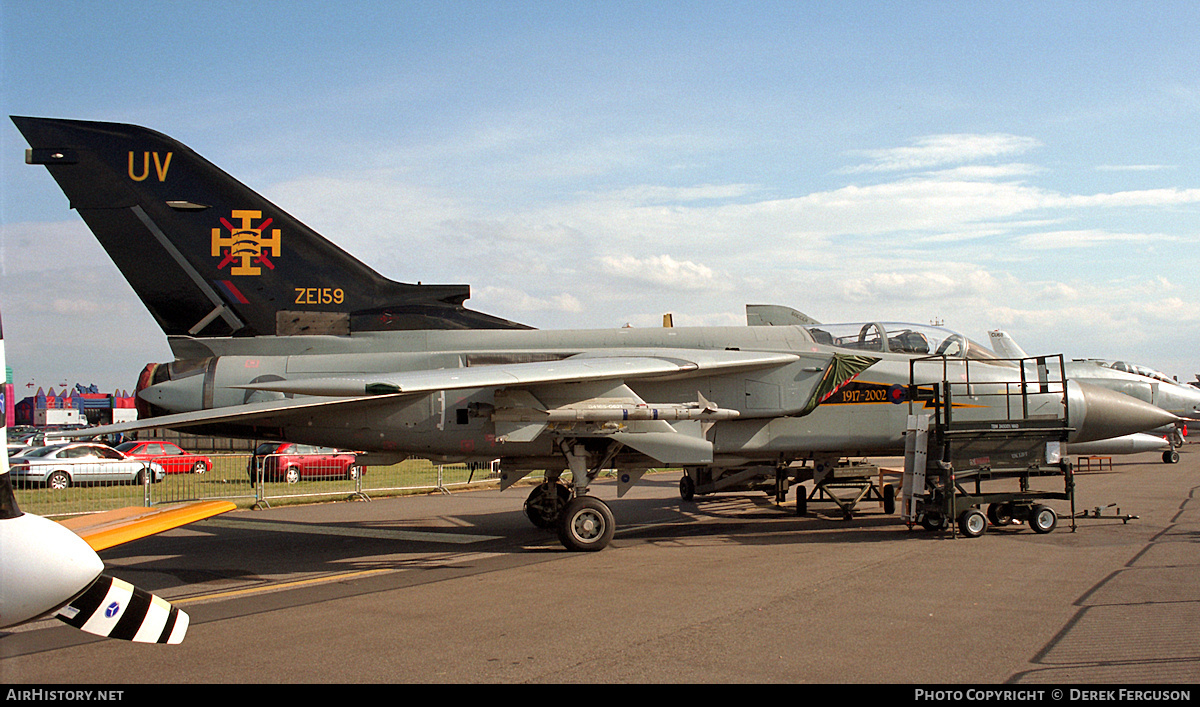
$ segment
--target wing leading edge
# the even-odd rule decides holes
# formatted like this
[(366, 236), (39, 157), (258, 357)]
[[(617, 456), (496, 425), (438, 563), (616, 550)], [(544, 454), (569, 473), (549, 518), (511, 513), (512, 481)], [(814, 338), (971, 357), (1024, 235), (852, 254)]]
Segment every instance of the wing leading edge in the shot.
[(593, 353), (582, 354), (558, 361), (533, 362), (355, 376), (344, 376), (273, 381), (236, 386), (247, 389), (316, 396), (351, 396), (428, 393), (443, 390), (498, 387), (520, 387), (560, 383), (577, 383), (606, 380), (624, 380), (702, 375), (753, 368), (782, 366), (800, 360), (797, 355), (772, 353), (670, 350), (656, 353), (623, 351), (620, 355)]
[(807, 415), (843, 385), (880, 359), (874, 357), (821, 353), (798, 354), (746, 351), (676, 349), (595, 350), (560, 360), (427, 370), (288, 379), (245, 384), (232, 387), (288, 395), (285, 399), (166, 415), (87, 431), (92, 434), (158, 427), (184, 427), (217, 423), (266, 425), (284, 423), (289, 417), (336, 409), (346, 411), (372, 406), (382, 408), (402, 400), (438, 391), (495, 388), (495, 406), (489, 414), (496, 425), (496, 439), (505, 442), (530, 442), (546, 431), (569, 428), (574, 437), (603, 436), (636, 450), (660, 463), (670, 465), (711, 463), (714, 451), (706, 432), (715, 421), (736, 419), (740, 410), (720, 408), (697, 393), (695, 401), (647, 402), (626, 384), (639, 380), (676, 381), (735, 373), (746, 373), (799, 365), (793, 384), (803, 387), (805, 404), (772, 414)]
[(68, 431), (63, 436), (86, 436), (128, 432), (153, 428), (179, 428), (220, 423), (247, 424), (265, 424), (322, 408), (377, 406), (392, 400), (444, 390), (480, 388), (518, 388), (539, 385), (695, 376), (750, 369), (782, 366), (800, 360), (797, 355), (757, 352), (657, 349), (650, 351), (589, 352), (558, 361), (534, 362), (416, 371), (283, 380), (244, 385), (239, 388), (305, 396), (170, 414), (82, 430)]

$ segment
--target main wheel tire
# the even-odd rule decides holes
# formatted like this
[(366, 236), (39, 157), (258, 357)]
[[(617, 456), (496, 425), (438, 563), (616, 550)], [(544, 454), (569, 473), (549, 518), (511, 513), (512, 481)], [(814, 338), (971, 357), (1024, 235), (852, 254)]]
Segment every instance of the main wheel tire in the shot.
[(1035, 505), (1030, 511), (1028, 521), (1031, 528), (1035, 533), (1044, 534), (1051, 532), (1057, 526), (1057, 515), (1054, 510), (1047, 506), (1041, 505)]
[(558, 531), (559, 539), (568, 550), (593, 552), (601, 550), (609, 544), (615, 532), (615, 522), (610, 509), (604, 502), (589, 496), (579, 496), (568, 504), (559, 521)]
[(1178, 452), (1174, 450), (1167, 450), (1162, 453), (1162, 459), (1164, 463), (1173, 464), (1178, 462), (1180, 457)]
[(546, 529), (555, 527), (563, 511), (570, 502), (570, 491), (565, 485), (555, 482), (545, 482), (535, 487), (530, 493), (524, 505), (524, 511), (527, 517), (535, 527)]
[(988, 521), (983, 512), (973, 508), (965, 511), (959, 516), (959, 529), (964, 536), (971, 537), (977, 537), (981, 536), (987, 531)]
[(796, 515), (802, 517), (807, 515), (807, 491), (802, 485), (796, 489)]
[(685, 473), (683, 477), (681, 477), (679, 484), (679, 490), (681, 499), (688, 502), (693, 501), (695, 496), (695, 483), (688, 474)]
[(71, 484), (70, 476), (66, 472), (60, 471), (55, 471), (46, 478), (46, 487), (58, 490), (69, 488)]
[(896, 498), (895, 493), (895, 487), (890, 484), (883, 484), (883, 509), (885, 514), (890, 515), (894, 514), (895, 510), (895, 502)]

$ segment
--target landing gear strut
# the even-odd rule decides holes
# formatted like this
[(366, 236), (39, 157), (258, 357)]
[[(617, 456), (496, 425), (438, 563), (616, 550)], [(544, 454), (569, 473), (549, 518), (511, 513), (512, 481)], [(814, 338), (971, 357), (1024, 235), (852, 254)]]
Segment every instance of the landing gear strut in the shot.
[[(524, 508), (526, 515), (535, 526), (546, 529), (554, 528), (563, 546), (572, 551), (598, 551), (607, 546), (615, 533), (615, 521), (611, 511), (605, 502), (587, 494), (588, 485), (612, 460), (622, 445), (614, 443), (600, 452), (589, 452), (585, 445), (575, 440), (562, 440), (559, 446), (566, 459), (574, 483), (567, 485), (558, 480), (563, 471), (547, 472), (545, 481), (534, 488), (527, 498)], [(594, 464), (588, 465), (589, 460), (594, 460)]]

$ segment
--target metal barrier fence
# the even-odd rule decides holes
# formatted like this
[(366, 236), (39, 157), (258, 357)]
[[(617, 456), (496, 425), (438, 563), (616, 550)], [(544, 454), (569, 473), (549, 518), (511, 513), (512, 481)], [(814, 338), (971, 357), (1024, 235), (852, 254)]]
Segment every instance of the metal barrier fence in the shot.
[(211, 468), (201, 473), (167, 473), (159, 480), (86, 482), (84, 473), (77, 474), (78, 481), (64, 488), (53, 488), (44, 484), (23, 484), (15, 479), (18, 504), (25, 511), (46, 516), (61, 516), (108, 510), (129, 506), (155, 506), (197, 500), (224, 499), (246, 506), (269, 507), (272, 501), (327, 496), (368, 499), (373, 495), (428, 491), (442, 491), (499, 478), (496, 466), (436, 465), (424, 460), (412, 460), (385, 467), (360, 467), (352, 455), (322, 455), (323, 459), (299, 459), (292, 455), (227, 454), (210, 456)]

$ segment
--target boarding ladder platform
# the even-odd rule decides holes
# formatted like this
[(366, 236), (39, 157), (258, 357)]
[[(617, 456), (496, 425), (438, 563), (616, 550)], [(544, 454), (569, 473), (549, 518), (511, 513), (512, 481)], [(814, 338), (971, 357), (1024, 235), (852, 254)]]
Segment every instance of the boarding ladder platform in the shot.
[[(1036, 533), (1050, 533), (1058, 524), (1057, 512), (1041, 502), (1050, 499), (1070, 501), (1072, 531), (1075, 527), (1074, 479), (1064, 447), (1071, 429), (1063, 355), (1015, 359), (969, 360), (932, 356), (910, 363), (909, 406), (904, 473), (901, 490), (901, 519), (911, 527), (917, 523), (928, 530), (950, 530), (954, 536), (980, 537), (989, 529), (1027, 522)], [(941, 375), (929, 381), (929, 370), (940, 363)], [(918, 367), (927, 380), (918, 379)]]

